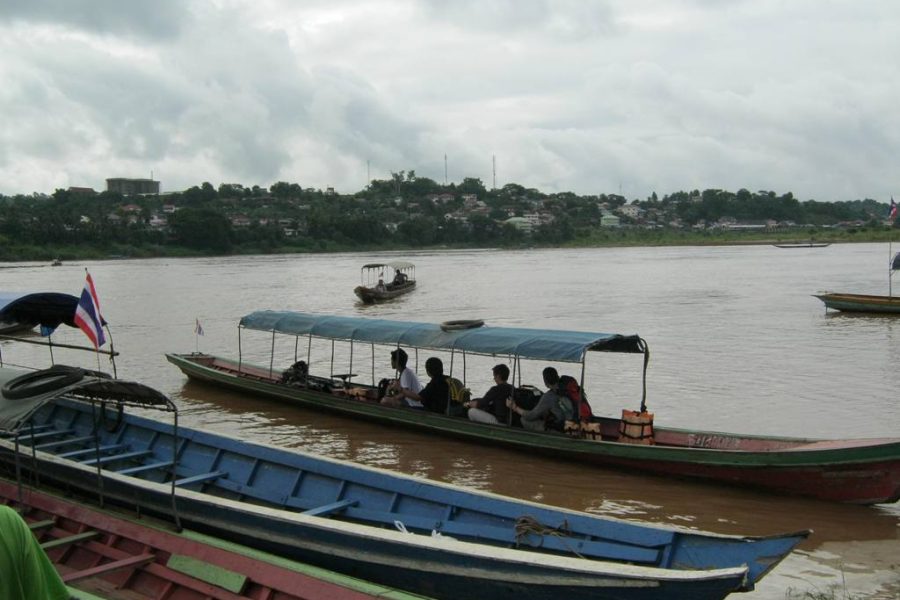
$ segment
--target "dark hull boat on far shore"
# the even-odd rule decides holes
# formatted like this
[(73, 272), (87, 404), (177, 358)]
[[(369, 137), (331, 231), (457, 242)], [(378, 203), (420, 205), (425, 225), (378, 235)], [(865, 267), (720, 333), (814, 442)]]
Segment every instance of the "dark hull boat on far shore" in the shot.
[[(592, 417), (589, 422), (573, 423), (568, 433), (526, 431), (519, 427), (478, 423), (461, 417), (420, 410), (390, 407), (358, 399), (356, 393), (370, 396), (376, 392), (374, 386), (347, 387), (344, 381), (355, 374), (320, 377), (309, 375), (302, 382), (283, 383), (280, 370), (204, 354), (168, 354), (167, 359), (192, 379), (312, 408), (479, 442), (574, 459), (580, 463), (640, 469), (639, 472), (700, 479), (840, 502), (863, 504), (894, 502), (900, 499), (900, 439), (815, 439), (750, 435), (657, 427), (645, 407), (646, 390), (638, 411), (623, 411), (622, 418)], [(525, 360), (581, 363), (583, 371), (587, 352), (619, 352), (643, 354), (645, 382), (649, 353), (643, 338), (616, 334), (496, 327), (453, 330), (433, 324), (269, 311), (262, 311), (245, 316), (238, 328), (314, 338), (372, 346), (372, 365), (376, 344), (448, 352), (464, 365), (467, 354), (508, 357), (514, 366)], [(364, 366), (369, 362), (368, 351), (361, 360)], [(305, 342), (291, 346), (313, 347)]]
[[(66, 486), (245, 545), (385, 585), (442, 599), (485, 598), (500, 600), (598, 600), (715, 600), (750, 588), (789, 553), (809, 532), (757, 537), (721, 535), (668, 526), (652, 525), (561, 509), (262, 444), (247, 443), (232, 437), (177, 426), (177, 409), (161, 394), (138, 384), (60, 369), (23, 374), (18, 370), (0, 369), (0, 430), (8, 432), (0, 441), (0, 460), (25, 474), (39, 471), (41, 480)], [(134, 414), (126, 409), (139, 399), (141, 408), (174, 411), (171, 423)]]

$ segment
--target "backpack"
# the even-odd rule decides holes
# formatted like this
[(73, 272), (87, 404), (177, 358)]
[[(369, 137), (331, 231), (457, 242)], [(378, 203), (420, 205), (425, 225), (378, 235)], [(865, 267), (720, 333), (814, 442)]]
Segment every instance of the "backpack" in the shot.
[(567, 397), (571, 401), (576, 413), (577, 420), (589, 422), (594, 417), (591, 408), (583, 391), (576, 380), (572, 376), (564, 375), (560, 377), (557, 387), (558, 393)]
[(446, 379), (448, 386), (450, 401), (454, 403), (461, 404), (468, 402), (471, 398), (471, 392), (459, 379), (447, 376)]
[(447, 410), (446, 414), (450, 416), (465, 416), (468, 410), (463, 405), (471, 399), (471, 391), (457, 378), (446, 376), (445, 379), (447, 383), (448, 389), (449, 400), (447, 404)]

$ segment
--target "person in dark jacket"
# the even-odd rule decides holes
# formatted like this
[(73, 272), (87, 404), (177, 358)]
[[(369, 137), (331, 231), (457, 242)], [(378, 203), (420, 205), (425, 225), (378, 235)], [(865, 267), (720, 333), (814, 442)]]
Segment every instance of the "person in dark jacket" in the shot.
[(443, 371), (443, 363), (438, 357), (431, 357), (425, 361), (425, 368), (430, 380), (421, 391), (415, 392), (407, 388), (402, 388), (399, 393), (403, 398), (413, 402), (420, 402), (426, 410), (437, 413), (446, 414), (449, 400), (449, 387)]
[(504, 364), (497, 364), (492, 370), (495, 385), (488, 390), (483, 397), (474, 399), (466, 404), (468, 418), (472, 421), (491, 424), (508, 424), (509, 418), (509, 409), (506, 403), (507, 399), (513, 396), (513, 387), (507, 382), (510, 374), (509, 368)]
[(565, 421), (574, 419), (575, 411), (572, 403), (569, 398), (558, 393), (559, 374), (554, 367), (548, 367), (543, 370), (543, 379), (547, 390), (533, 409), (527, 410), (517, 405), (513, 399), (507, 400), (507, 406), (516, 413), (520, 415), (523, 428), (532, 431), (563, 430)]

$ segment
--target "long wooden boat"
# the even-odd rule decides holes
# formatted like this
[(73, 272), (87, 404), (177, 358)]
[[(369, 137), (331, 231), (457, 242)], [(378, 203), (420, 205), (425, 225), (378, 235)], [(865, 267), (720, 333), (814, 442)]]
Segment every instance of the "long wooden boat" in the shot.
[(361, 269), (361, 284), (353, 289), (355, 294), (363, 303), (370, 304), (394, 299), (411, 291), (416, 288), (415, 269), (414, 263), (403, 261), (391, 261), (389, 262), (371, 263), (364, 265)]
[(830, 246), (830, 242), (786, 242), (773, 244), (774, 247), (785, 249), (812, 248), (821, 248)]
[(360, 600), (390, 597), (399, 600), (414, 600), (422, 597), (310, 566), (188, 530), (178, 532), (161, 522), (153, 523), (146, 517), (138, 520), (123, 514), (91, 507), (81, 502), (29, 487), (18, 487), (14, 482), (0, 479), (0, 502), (17, 509), (28, 524), (74, 596), (81, 599), (83, 592), (110, 600), (164, 599), (169, 600)]
[(824, 303), (826, 308), (845, 312), (866, 313), (900, 314), (900, 296), (893, 296), (871, 295), (844, 293), (823, 293), (814, 295)]
[(0, 457), (21, 472), (38, 471), (42, 479), (100, 495), (110, 502), (139, 508), (144, 513), (167, 516), (190, 527), (265, 551), (401, 589), (439, 598), (483, 597), (526, 600), (613, 598), (623, 599), (721, 598), (733, 591), (746, 590), (782, 560), (809, 532), (761, 537), (718, 535), (679, 528), (637, 523), (546, 506), (282, 448), (252, 443), (143, 416), (102, 405), (133, 394), (136, 384), (87, 375), (78, 381), (59, 381), (57, 390), (46, 389), (61, 372), (42, 372), (29, 378), (29, 385), (46, 384), (40, 393), (10, 401), (4, 396), (22, 376), (19, 371), (0, 369), (3, 394), (0, 416), (12, 405), (15, 414), (0, 419), (0, 428), (14, 434), (0, 441)]
[[(166, 358), (192, 379), (341, 414), (527, 451), (571, 458), (582, 464), (593, 464), (636, 469), (640, 472), (706, 480), (834, 501), (862, 504), (894, 502), (900, 499), (900, 438), (830, 440), (750, 435), (653, 426), (652, 444), (636, 444), (621, 432), (629, 424), (618, 418), (595, 417), (572, 436), (553, 432), (534, 432), (515, 427), (477, 423), (461, 417), (363, 402), (341, 393), (342, 381), (329, 377), (309, 377), (305, 385), (285, 384), (271, 366), (267, 368), (205, 354), (168, 354)], [(638, 336), (582, 332), (494, 327), (445, 332), (439, 325), (347, 317), (336, 317), (272, 311), (264, 311), (243, 317), (240, 328), (361, 343), (401, 345), (423, 349), (439, 349), (462, 355), (458, 361), (465, 364), (465, 354), (509, 355), (515, 367), (521, 359), (582, 363), (588, 351), (643, 353), (645, 382), (649, 353), (646, 342)], [(646, 414), (646, 387), (637, 413)]]

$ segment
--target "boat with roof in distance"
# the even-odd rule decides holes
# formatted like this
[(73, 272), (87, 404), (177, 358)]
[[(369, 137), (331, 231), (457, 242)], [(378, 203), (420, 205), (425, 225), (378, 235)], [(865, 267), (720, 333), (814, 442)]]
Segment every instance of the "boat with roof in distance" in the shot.
[(616, 598), (621, 600), (718, 599), (738, 591), (748, 591), (809, 535), (808, 531), (754, 537), (709, 533), (681, 527), (645, 523), (553, 507), (271, 445), (247, 442), (232, 436), (179, 426), (177, 406), (157, 391), (140, 384), (58, 366), (49, 370), (23, 373), (20, 369), (0, 368), (0, 459), (24, 479), (39, 473), (41, 482), (82, 492), (101, 505), (120, 506), (257, 549), (407, 591), (441, 599), (486, 598), (501, 600), (531, 600)]
[(848, 293), (822, 292), (813, 295), (825, 304), (826, 310), (830, 309), (844, 312), (855, 313), (886, 314), (884, 315), (900, 314), (900, 296), (892, 296), (892, 278), (895, 272), (900, 270), (900, 253), (896, 253), (889, 264), (888, 281), (888, 295), (875, 295)]
[(361, 284), (354, 289), (355, 295), (364, 303), (369, 304), (393, 299), (412, 291), (416, 287), (415, 267), (413, 263), (405, 261), (389, 261), (363, 265), (361, 269)]
[(401, 600), (426, 600), (422, 597), (266, 553), (190, 530), (176, 531), (168, 522), (153, 520), (145, 515), (138, 519), (125, 512), (108, 507), (101, 509), (51, 491), (18, 485), (12, 481), (0, 479), (0, 504), (6, 504), (19, 512), (59, 573), (73, 598), (115, 600), (167, 599), (182, 600), (362, 600), (382, 598)]
[[(242, 317), (238, 327), (238, 357), (233, 359), (207, 354), (167, 354), (167, 359), (191, 379), (324, 411), (525, 451), (569, 458), (583, 465), (594, 464), (663, 475), (704, 480), (847, 503), (868, 504), (894, 502), (900, 499), (900, 439), (817, 439), (753, 435), (661, 427), (654, 424), (654, 415), (647, 410), (648, 343), (638, 335), (508, 327), (481, 326), (482, 321), (465, 321), (440, 324), (325, 315), (283, 311), (258, 311)], [(451, 377), (465, 383), (467, 358), (482, 356), (509, 362), (517, 402), (537, 391), (522, 382), (524, 366), (537, 372), (548, 363), (570, 363), (580, 370), (579, 386), (583, 392), (587, 356), (598, 358), (606, 353), (635, 354), (640, 360), (640, 398), (633, 399), (635, 410), (624, 409), (619, 417), (587, 416), (565, 424), (565, 431), (530, 431), (516, 426), (510, 415), (508, 423), (488, 424), (470, 420), (453, 397), (443, 413), (385, 406), (377, 402), (381, 374), (376, 371), (376, 353), (403, 346), (416, 352), (443, 352)], [(241, 352), (241, 337), (264, 331), (269, 365), (246, 363)], [(287, 336), (282, 351), (293, 355), (275, 357), (277, 335)], [(300, 374), (274, 367), (275, 363), (301, 366)]]

